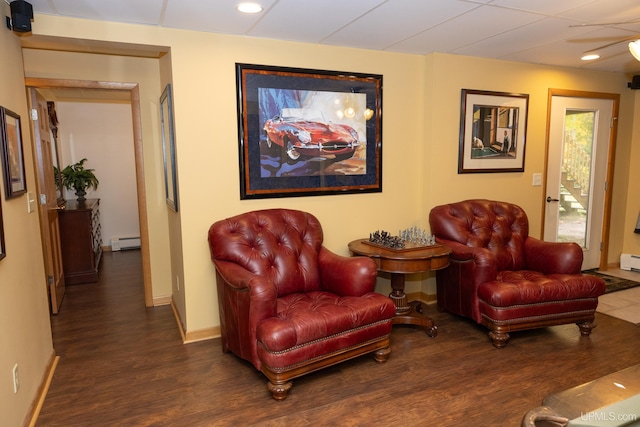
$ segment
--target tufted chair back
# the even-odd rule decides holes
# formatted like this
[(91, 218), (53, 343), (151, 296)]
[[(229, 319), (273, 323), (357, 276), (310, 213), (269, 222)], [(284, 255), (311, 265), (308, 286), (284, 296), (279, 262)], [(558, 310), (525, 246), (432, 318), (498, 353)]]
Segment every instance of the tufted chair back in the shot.
[(222, 349), (250, 362), (269, 379), (267, 387), (275, 400), (285, 400), (294, 378), (369, 353), (380, 363), (386, 361), (390, 353), (390, 334), (396, 309), (390, 298), (375, 292), (377, 271), (375, 262), (367, 257), (340, 256), (323, 246), (323, 231), (316, 217), (306, 212), (282, 209), (269, 209), (244, 213), (215, 222), (209, 227), (208, 242), (215, 271)]
[(510, 203), (479, 199), (481, 200), (470, 200), (439, 206), (433, 209), (430, 214), (430, 219), (431, 232), (440, 239), (458, 242), (469, 247), (484, 248), (491, 253), (496, 261), (498, 271), (507, 270), (519, 270), (526, 267), (524, 244), (528, 236), (528, 220), (525, 212), (518, 206)]
[(211, 229), (208, 237), (212, 258), (238, 264), (255, 274), (268, 277), (277, 287), (278, 297), (297, 292), (308, 292), (318, 290), (320, 286), (320, 279), (318, 265), (318, 256), (323, 240), (322, 228), (316, 217), (306, 212), (281, 209), (271, 209), (252, 212), (230, 218), (220, 225)]
[(437, 298), (439, 307), (449, 312), (471, 318), (489, 329), (489, 336), (494, 346), (500, 348), (505, 347), (510, 332), (573, 323), (577, 324), (582, 336), (588, 336), (593, 328), (598, 298), (605, 290), (605, 282), (594, 276), (580, 273), (583, 260), (582, 248), (576, 242), (547, 242), (528, 235), (528, 221), (525, 213), (519, 206), (506, 202), (483, 200), (468, 200), (460, 202), (434, 207), (429, 214), (429, 222), (438, 242), (451, 248), (448, 267), (436, 271)]

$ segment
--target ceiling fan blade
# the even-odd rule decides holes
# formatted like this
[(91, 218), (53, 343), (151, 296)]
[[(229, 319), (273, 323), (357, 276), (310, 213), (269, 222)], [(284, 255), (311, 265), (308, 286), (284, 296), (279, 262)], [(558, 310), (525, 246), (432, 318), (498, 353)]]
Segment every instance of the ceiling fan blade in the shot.
[(597, 51), (603, 49), (622, 43), (631, 41), (636, 40), (640, 38), (640, 35), (636, 35), (630, 37), (624, 38), (615, 42), (610, 43), (600, 46), (596, 48), (585, 51), (585, 53)]
[(620, 25), (638, 23), (640, 22), (640, 20), (634, 20), (630, 21), (619, 22), (599, 23), (588, 23), (569, 25), (570, 28), (577, 27), (582, 27), (601, 26), (605, 26)]

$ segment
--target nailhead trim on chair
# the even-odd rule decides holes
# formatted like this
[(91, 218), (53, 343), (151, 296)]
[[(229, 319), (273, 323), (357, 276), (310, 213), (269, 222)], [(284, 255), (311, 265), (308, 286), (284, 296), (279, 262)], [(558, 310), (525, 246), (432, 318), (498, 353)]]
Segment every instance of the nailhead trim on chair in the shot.
[(568, 302), (581, 301), (597, 301), (599, 298), (576, 298), (578, 299), (562, 300), (558, 301), (538, 302), (527, 304), (518, 304), (505, 307), (497, 306), (492, 305), (483, 300), (479, 300), (484, 303), (488, 306), (494, 309), (499, 310), (507, 310), (515, 308), (519, 308), (535, 306), (540, 305), (542, 306), (554, 304), (564, 304)]
[[(325, 337), (294, 346), (288, 349), (274, 352), (266, 348), (262, 342), (257, 343), (268, 353), (274, 355), (281, 355), (289, 352), (325, 341), (335, 339), (335, 338), (352, 332), (357, 331), (381, 324), (386, 323), (391, 321), (391, 319), (386, 319), (365, 325)], [(270, 370), (277, 371), (286, 370), (299, 365), (297, 364), (281, 368), (273, 368), (269, 367)], [(318, 358), (324, 358), (328, 355), (325, 354), (314, 359), (307, 359), (302, 365), (308, 364), (309, 360), (314, 360)], [(388, 334), (384, 336), (378, 337), (374, 339), (366, 342), (366, 343), (379, 340), (381, 338), (388, 336)], [(344, 351), (344, 349), (340, 349), (340, 351)], [(362, 344), (361, 342), (358, 346)]]
[(264, 364), (270, 371), (275, 372), (285, 372), (298, 367), (299, 366), (304, 366), (316, 360), (325, 359), (333, 354), (341, 353), (352, 348), (361, 347), (370, 343), (382, 340), (388, 338), (390, 334), (386, 334), (370, 340), (368, 341), (364, 341), (357, 345), (353, 345), (349, 347), (346, 347), (332, 353), (327, 353), (312, 359), (308, 359), (303, 362), (293, 365), (285, 366), (281, 368), (274, 368), (266, 364)]
[(545, 315), (535, 316), (531, 316), (513, 319), (508, 320), (504, 321), (499, 320), (495, 320), (485, 314), (481, 314), (483, 318), (488, 320), (493, 323), (499, 325), (516, 324), (524, 321), (546, 319), (561, 319), (565, 317), (570, 317), (579, 314), (587, 314), (595, 312), (595, 310), (581, 310), (579, 311), (575, 311), (563, 313)]

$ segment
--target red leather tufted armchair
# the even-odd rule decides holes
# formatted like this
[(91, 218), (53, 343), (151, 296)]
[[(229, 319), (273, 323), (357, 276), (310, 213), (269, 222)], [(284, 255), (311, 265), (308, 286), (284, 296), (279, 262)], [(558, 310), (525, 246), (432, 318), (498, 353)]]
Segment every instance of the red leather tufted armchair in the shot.
[(272, 209), (246, 213), (214, 223), (209, 230), (208, 239), (212, 261), (215, 265), (223, 351), (229, 351), (250, 362), (269, 379), (268, 388), (276, 400), (284, 400), (292, 384), (289, 380), (311, 372), (373, 351), (376, 362), (385, 362), (390, 354), (390, 335), (395, 308), (393, 302), (386, 296), (373, 292), (377, 273), (375, 263), (367, 257), (345, 257), (334, 254), (322, 246), (323, 232), (319, 221), (311, 214), (294, 210)]
[(528, 235), (528, 220), (524, 211), (518, 206), (510, 203), (486, 200), (469, 200), (432, 208), (429, 217), (431, 231), (439, 242), (452, 248), (449, 267), (436, 272), (438, 305), (441, 309), (470, 318), (490, 329), (489, 335), (495, 347), (505, 347), (510, 332), (576, 322), (583, 336), (589, 335), (593, 327), (598, 298), (605, 290), (605, 284), (601, 279), (580, 273), (583, 257), (582, 249), (575, 243), (544, 242)]

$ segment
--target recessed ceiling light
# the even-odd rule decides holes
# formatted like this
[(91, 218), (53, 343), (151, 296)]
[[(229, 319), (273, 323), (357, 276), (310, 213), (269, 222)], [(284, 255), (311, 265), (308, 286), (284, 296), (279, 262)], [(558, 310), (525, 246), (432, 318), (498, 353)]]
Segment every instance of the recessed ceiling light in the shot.
[(600, 58), (600, 55), (596, 54), (588, 54), (581, 57), (581, 60), (587, 61), (594, 60)]
[(261, 12), (263, 8), (260, 4), (252, 2), (242, 2), (244, 3), (239, 3), (236, 7), (238, 11), (245, 13), (253, 14)]

